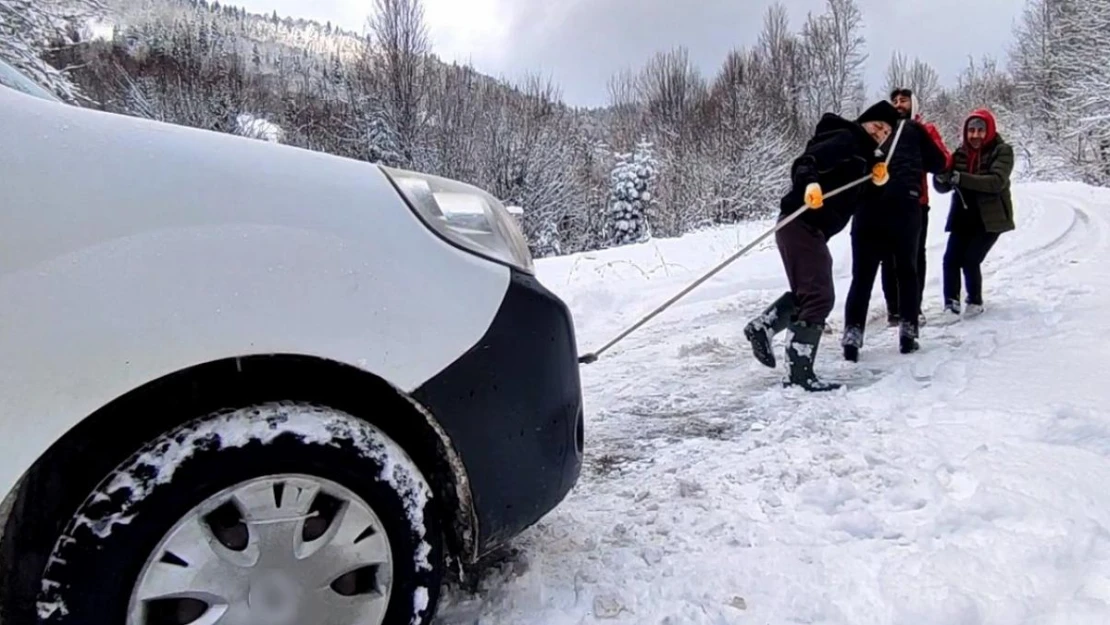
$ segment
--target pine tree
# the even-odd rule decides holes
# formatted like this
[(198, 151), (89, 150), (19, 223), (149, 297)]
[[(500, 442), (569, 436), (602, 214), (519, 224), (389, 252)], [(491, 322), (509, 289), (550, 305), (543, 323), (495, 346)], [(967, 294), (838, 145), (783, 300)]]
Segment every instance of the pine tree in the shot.
[(651, 239), (651, 228), (650, 223), (651, 209), (655, 202), (654, 193), (658, 167), (653, 150), (653, 145), (645, 140), (641, 140), (633, 153), (617, 153), (617, 163), (611, 174), (611, 192), (609, 206), (609, 226), (611, 243), (617, 245), (643, 242)]
[(371, 113), (366, 123), (365, 141), (367, 153), (367, 157), (370, 162), (378, 163), (388, 166), (399, 166), (403, 164), (403, 157), (399, 148), (398, 136), (395, 130), (386, 118), (385, 113), (379, 109)]

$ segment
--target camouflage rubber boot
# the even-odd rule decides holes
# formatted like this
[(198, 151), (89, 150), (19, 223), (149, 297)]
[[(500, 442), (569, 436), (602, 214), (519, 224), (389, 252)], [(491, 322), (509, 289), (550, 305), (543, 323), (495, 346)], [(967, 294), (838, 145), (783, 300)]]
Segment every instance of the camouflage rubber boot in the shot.
[(823, 381), (815, 375), (813, 368), (824, 327), (824, 324), (809, 324), (802, 321), (790, 324), (786, 350), (787, 362), (787, 375), (783, 382), (784, 386), (798, 385), (810, 392), (818, 392), (831, 391), (840, 388), (840, 384)]
[(773, 369), (776, 365), (772, 342), (775, 335), (785, 330), (796, 312), (796, 299), (792, 292), (786, 292), (766, 309), (762, 314), (748, 323), (744, 330), (744, 334), (751, 344), (754, 357), (762, 364)]

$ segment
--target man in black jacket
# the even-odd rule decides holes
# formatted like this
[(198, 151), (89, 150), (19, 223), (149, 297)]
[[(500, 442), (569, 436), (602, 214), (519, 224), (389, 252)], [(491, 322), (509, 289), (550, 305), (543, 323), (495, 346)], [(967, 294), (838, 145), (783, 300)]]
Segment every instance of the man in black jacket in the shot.
[(866, 191), (852, 225), (853, 276), (845, 307), (845, 327), (842, 343), (845, 359), (856, 361), (863, 342), (864, 330), (873, 286), (881, 262), (892, 257), (897, 275), (900, 319), (899, 334), (900, 352), (905, 353), (916, 351), (920, 312), (921, 286), (918, 276), (918, 251), (921, 244), (922, 206), (926, 172), (936, 174), (946, 169), (948, 158), (918, 120), (905, 120), (900, 141), (890, 163), (890, 183), (881, 188)]
[[(944, 154), (949, 167), (951, 163), (951, 156), (939, 132), (933, 123), (924, 121), (919, 109), (917, 98), (911, 89), (900, 87), (891, 91), (890, 100), (902, 116), (920, 122), (921, 127), (937, 147)], [(893, 253), (882, 261), (880, 274), (883, 293), (886, 301), (888, 325), (895, 327), (900, 325), (898, 277)], [(919, 301), (923, 296), (925, 282), (926, 260), (925, 248), (929, 219), (929, 197), (925, 171), (921, 176), (923, 181), (920, 201), (922, 208), (922, 226), (920, 230), (917, 261)], [(919, 323), (924, 324), (924, 316), (919, 314)]]
[(809, 391), (829, 391), (841, 386), (820, 380), (812, 370), (826, 318), (836, 302), (832, 271), (832, 259), (827, 246), (828, 240), (843, 229), (856, 211), (862, 185), (824, 201), (824, 191), (840, 187), (870, 174), (876, 185), (886, 184), (889, 179), (880, 146), (891, 136), (899, 114), (889, 102), (876, 103), (854, 121), (829, 113), (822, 116), (802, 155), (795, 160), (791, 169), (791, 188), (780, 202), (780, 221), (805, 205), (811, 209), (776, 231), (776, 240), (791, 289), (745, 327), (745, 335), (751, 343), (755, 359), (769, 367), (775, 367), (772, 340), (777, 333), (788, 329), (786, 385), (798, 385)]

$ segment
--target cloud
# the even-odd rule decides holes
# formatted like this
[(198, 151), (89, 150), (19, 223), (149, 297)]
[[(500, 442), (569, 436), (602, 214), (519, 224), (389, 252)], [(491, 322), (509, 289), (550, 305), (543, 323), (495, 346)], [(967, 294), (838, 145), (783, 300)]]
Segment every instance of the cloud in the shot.
[[(504, 45), (514, 51), (514, 58), (521, 67), (550, 73), (563, 88), (565, 99), (575, 104), (604, 104), (607, 98), (606, 83), (615, 72), (625, 67), (639, 67), (655, 53), (681, 45), (689, 50), (691, 61), (708, 74), (715, 73), (730, 50), (754, 42), (762, 26), (762, 17), (766, 7), (764, 3), (712, 0), (682, 3), (671, 0), (571, 0), (555, 19), (544, 15), (544, 0), (505, 0), (503, 8), (512, 12), (510, 35)], [(818, 0), (808, 0), (794, 5), (816, 5)]]
[[(565, 100), (576, 105), (602, 105), (608, 101), (607, 82), (612, 75), (624, 67), (639, 67), (655, 52), (682, 45), (689, 49), (691, 60), (708, 76), (715, 74), (729, 50), (755, 44), (770, 0), (559, 0), (424, 0), (427, 20), (437, 54), (448, 60), (470, 61), (482, 72), (511, 79), (535, 72), (551, 77), (561, 86)], [(989, 54), (1004, 60), (1014, 18), (1021, 13), (1022, 0), (934, 0), (923, 2), (880, 0), (858, 0), (863, 12), (869, 57), (866, 75), (870, 94), (878, 94), (889, 59), (895, 50), (924, 59), (937, 69), (944, 83), (952, 83), (969, 58)], [(373, 1), (367, 0), (247, 0), (248, 9), (327, 19), (361, 31)], [(785, 0), (793, 31), (799, 30), (807, 12), (820, 12), (824, 0)]]
[[(562, 86), (568, 102), (597, 105), (606, 101), (605, 81), (623, 66), (643, 64), (654, 52), (682, 44), (689, 49), (691, 58), (706, 74), (713, 75), (730, 49), (753, 45), (757, 40), (769, 1), (706, 0), (684, 3), (667, 0), (570, 0), (565, 3), (550, 3), (543, 0), (502, 0), (502, 9), (511, 25), (502, 46), (512, 51), (512, 61), (500, 70), (538, 69), (551, 73)], [(936, 0), (926, 3), (879, 0), (860, 0), (869, 55), (867, 78), (871, 92), (878, 90), (891, 55), (897, 49), (910, 56), (917, 56), (933, 65), (946, 83), (955, 79), (970, 55), (977, 58), (986, 52), (1003, 58), (1014, 18), (1021, 10), (1021, 0)], [(792, 0), (785, 2), (793, 30), (799, 30), (807, 12), (822, 12), (823, 0)]]

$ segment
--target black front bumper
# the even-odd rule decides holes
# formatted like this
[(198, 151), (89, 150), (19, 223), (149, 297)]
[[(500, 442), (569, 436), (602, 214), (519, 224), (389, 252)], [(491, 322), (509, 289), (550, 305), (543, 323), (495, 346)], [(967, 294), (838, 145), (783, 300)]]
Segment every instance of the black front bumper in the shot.
[(578, 480), (582, 462), (583, 428), (582, 398), (572, 317), (566, 305), (531, 276), (514, 270), (503, 303), (485, 336), (464, 355), (413, 393), (414, 398), (430, 410), (451, 438), (468, 473), (477, 519), (478, 552), (481, 556), (527, 528), (559, 504)]

